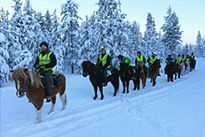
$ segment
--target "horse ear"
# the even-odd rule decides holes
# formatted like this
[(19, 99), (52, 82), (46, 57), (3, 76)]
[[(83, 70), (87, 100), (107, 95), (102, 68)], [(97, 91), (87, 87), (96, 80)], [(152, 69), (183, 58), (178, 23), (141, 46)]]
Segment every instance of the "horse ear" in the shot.
[(15, 72), (13, 71), (15, 70), (10, 70), (11, 73)]
[(24, 71), (27, 72), (28, 70), (28, 68), (25, 68)]

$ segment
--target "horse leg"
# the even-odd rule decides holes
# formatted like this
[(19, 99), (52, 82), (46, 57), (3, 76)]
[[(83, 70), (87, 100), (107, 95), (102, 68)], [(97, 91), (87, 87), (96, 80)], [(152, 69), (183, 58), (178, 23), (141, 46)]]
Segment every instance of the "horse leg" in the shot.
[(94, 95), (93, 99), (96, 100), (97, 98), (97, 86), (94, 86), (95, 97)]
[(62, 96), (61, 94), (60, 96), (62, 103), (62, 110), (64, 110), (67, 104), (67, 98), (65, 92)]
[(146, 83), (146, 79), (143, 77), (142, 79), (143, 87), (144, 89), (146, 85), (145, 81)]
[(137, 84), (137, 80), (135, 80), (137, 79), (133, 80), (134, 88), (133, 90), (136, 90)]
[(170, 76), (171, 75), (167, 74), (167, 82), (169, 82), (170, 78)]
[(42, 110), (43, 102), (43, 98), (42, 100), (38, 100), (38, 103), (36, 104), (37, 103), (33, 104), (35, 106), (37, 114), (37, 121), (38, 123), (42, 122)]
[(175, 81), (177, 78), (177, 73), (173, 74), (175, 75)]
[(155, 86), (156, 82), (156, 78), (153, 78), (153, 86)]
[(125, 93), (126, 82), (124, 80), (123, 82), (123, 92), (121, 93)]
[(138, 77), (136, 82), (137, 84), (137, 89), (140, 90), (140, 79)]
[(56, 104), (56, 96), (53, 96), (52, 99), (52, 104), (50, 110), (48, 114), (49, 114), (53, 112), (54, 112), (55, 102)]
[(103, 87), (101, 86), (103, 85), (99, 86), (99, 89), (101, 94), (101, 98), (99, 99), (103, 100), (104, 98), (103, 91)]
[(173, 73), (171, 76), (171, 82), (173, 82)]
[(129, 79), (127, 82), (127, 93), (129, 93)]

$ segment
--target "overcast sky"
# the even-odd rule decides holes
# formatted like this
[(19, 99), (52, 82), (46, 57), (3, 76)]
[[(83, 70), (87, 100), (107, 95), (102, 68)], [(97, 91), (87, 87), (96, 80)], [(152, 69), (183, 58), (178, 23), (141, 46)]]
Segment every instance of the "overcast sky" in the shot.
[[(137, 21), (140, 25), (141, 31), (144, 35), (147, 13), (150, 11), (155, 20), (156, 26), (157, 31), (160, 31), (161, 26), (165, 23), (164, 18), (167, 14), (166, 13), (169, 6), (171, 6), (172, 10), (176, 12), (176, 13), (179, 18), (179, 22), (181, 26), (181, 30), (185, 32), (182, 35), (182, 39), (184, 44), (189, 43), (195, 44), (198, 31), (199, 29), (203, 37), (205, 36), (205, 0), (120, 0), (122, 4), (121, 7), (123, 13), (127, 14), (126, 20), (132, 21)], [(47, 9), (52, 13), (55, 8), (59, 16), (61, 9), (61, 5), (67, 1), (65, 0), (30, 0), (32, 7), (35, 11), (40, 11), (44, 14)], [(79, 4), (78, 14), (84, 19), (86, 14), (90, 16), (93, 12), (97, 10), (98, 8), (96, 4), (99, 0), (72, 0)], [(11, 0), (0, 0), (0, 6), (7, 10), (11, 13), (13, 12), (12, 6), (14, 6), (14, 2)], [(24, 6), (25, 1), (22, 0)]]

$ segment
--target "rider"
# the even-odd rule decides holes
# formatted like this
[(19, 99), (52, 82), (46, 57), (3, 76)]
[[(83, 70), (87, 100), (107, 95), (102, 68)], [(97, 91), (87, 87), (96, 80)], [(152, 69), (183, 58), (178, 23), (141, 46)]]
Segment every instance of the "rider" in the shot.
[(128, 64), (128, 68), (130, 72), (132, 79), (134, 79), (134, 73), (133, 68), (131, 63), (131, 59), (127, 56), (119, 55), (118, 58), (120, 61), (120, 63), (127, 63)]
[(191, 56), (187, 55), (185, 60), (185, 64), (187, 61), (190, 61), (190, 57)]
[[(152, 51), (152, 55), (149, 57), (147, 61), (149, 65), (148, 66), (149, 71), (150, 69), (150, 68), (155, 61), (156, 59), (157, 61), (157, 56), (156, 58), (157, 54), (153, 52)], [(159, 72), (158, 75), (159, 76), (161, 76)]]
[(146, 61), (145, 58), (141, 53), (139, 50), (137, 53), (137, 56), (135, 60), (135, 64), (137, 67), (137, 63), (143, 61), (145, 65)]
[(182, 62), (182, 58), (180, 54), (178, 54), (178, 56), (176, 60), (176, 64), (181, 65), (183, 64), (181, 64)]
[(182, 62), (185, 62), (185, 58), (186, 59), (183, 53), (182, 56)]
[(45, 78), (45, 82), (46, 96), (47, 102), (50, 102), (51, 101), (52, 85), (53, 83), (52, 74), (54, 70), (54, 66), (56, 65), (57, 61), (55, 56), (53, 52), (49, 51), (48, 46), (49, 46), (47, 42), (42, 42), (40, 43), (41, 51), (38, 57), (37, 58), (35, 63), (34, 66), (36, 69), (36, 70), (39, 74), (44, 76)]
[(169, 54), (166, 60), (165, 61), (166, 65), (171, 64), (169, 63), (173, 62), (173, 59), (170, 54)]
[(166, 60), (165, 61), (166, 64), (165, 69), (165, 75), (167, 71), (166, 71), (169, 64), (174, 61), (170, 54), (169, 54)]
[(178, 56), (176, 60), (176, 65), (177, 63), (180, 67), (180, 71), (182, 71), (182, 58), (180, 54), (178, 54)]
[(103, 81), (102, 85), (105, 86), (106, 86), (108, 81), (107, 78), (107, 71), (110, 67), (111, 58), (110, 57), (106, 52), (106, 50), (107, 49), (103, 48), (100, 50), (101, 54), (98, 58), (97, 63), (97, 65), (101, 67), (103, 74)]
[(190, 57), (191, 59), (195, 59), (195, 56), (193, 52), (192, 52)]

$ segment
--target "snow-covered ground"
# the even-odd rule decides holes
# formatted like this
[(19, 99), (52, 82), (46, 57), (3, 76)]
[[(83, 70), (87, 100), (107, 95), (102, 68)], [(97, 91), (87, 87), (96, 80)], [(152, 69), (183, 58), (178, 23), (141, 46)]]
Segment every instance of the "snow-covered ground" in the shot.
[[(205, 137), (205, 59), (200, 57), (197, 61), (196, 71), (190, 73), (176, 80), (172, 83), (167, 83), (165, 74), (157, 78), (157, 85), (153, 88), (147, 79), (147, 87), (138, 91), (130, 90), (130, 94), (122, 94), (122, 85), (120, 85), (120, 90), (116, 97), (113, 97), (113, 89), (111, 84), (104, 88), (104, 100), (99, 100), (94, 101), (92, 98), (94, 94), (93, 89), (88, 78), (85, 78), (79, 75), (67, 75), (67, 87), (66, 92), (68, 100), (67, 110), (61, 111), (61, 102), (59, 97), (57, 98), (57, 102), (54, 113), (48, 114), (51, 103), (45, 103), (43, 109), (42, 118), (43, 122), (38, 124), (36, 122), (36, 112), (33, 106), (26, 97), (20, 99), (16, 97), (14, 83), (9, 83), (0, 88), (1, 102), (1, 126), (0, 130), (1, 137), (106, 137), (187, 137)], [(130, 89), (133, 89), (132, 83)]]

